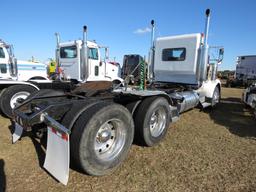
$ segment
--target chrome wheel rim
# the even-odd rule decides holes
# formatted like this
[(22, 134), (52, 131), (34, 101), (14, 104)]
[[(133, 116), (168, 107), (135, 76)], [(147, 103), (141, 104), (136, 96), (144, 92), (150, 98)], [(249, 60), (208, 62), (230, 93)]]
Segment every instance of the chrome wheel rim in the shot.
[(163, 107), (162, 107), (160, 108), (159, 108), (152, 113), (150, 120), (150, 131), (152, 136), (154, 137), (158, 137), (162, 133), (165, 128), (167, 120), (167, 115)]
[(10, 101), (10, 105), (12, 109), (17, 106), (18, 103), (17, 102), (18, 99), (24, 99), (24, 100), (31, 94), (29, 92), (21, 91), (23, 92), (19, 92), (13, 95)]
[(102, 124), (96, 134), (94, 141), (94, 150), (96, 155), (100, 160), (105, 161), (110, 161), (112, 160), (119, 155), (123, 148), (125, 143), (126, 137), (126, 130), (124, 125), (123, 122), (117, 119), (111, 119)]
[(219, 103), (219, 97), (220, 99), (219, 91), (216, 90), (216, 92), (215, 90), (213, 95), (212, 102), (213, 100), (212, 104), (215, 105), (218, 103)]

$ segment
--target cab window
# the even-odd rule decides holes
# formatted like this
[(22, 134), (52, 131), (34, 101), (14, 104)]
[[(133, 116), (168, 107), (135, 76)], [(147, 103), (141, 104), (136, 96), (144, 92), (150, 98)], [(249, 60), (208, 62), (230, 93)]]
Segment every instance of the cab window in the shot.
[(98, 60), (98, 49), (96, 48), (89, 48), (89, 59)]
[(7, 65), (5, 64), (0, 64), (0, 73), (3, 73), (1, 74), (6, 73), (7, 73)]
[(5, 58), (5, 54), (3, 48), (0, 48), (0, 58)]
[(60, 57), (63, 58), (76, 58), (77, 56), (77, 50), (76, 46), (68, 46), (66, 47), (61, 47), (60, 50)]
[(186, 57), (186, 49), (184, 48), (169, 48), (167, 49), (163, 49), (162, 54), (162, 60), (165, 61), (184, 61)]

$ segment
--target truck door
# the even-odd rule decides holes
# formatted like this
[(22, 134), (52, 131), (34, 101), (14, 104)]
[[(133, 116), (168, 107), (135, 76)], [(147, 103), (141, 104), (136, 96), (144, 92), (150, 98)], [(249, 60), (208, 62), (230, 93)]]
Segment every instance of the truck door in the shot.
[(8, 67), (7, 69), (8, 61), (8, 53), (5, 48), (1, 47), (0, 48), (0, 77), (3, 78), (8, 78), (10, 77), (8, 73)]
[(59, 61), (61, 70), (62, 72), (62, 76), (64, 76), (64, 78), (71, 79), (75, 79), (79, 81), (81, 81), (80, 72), (80, 52), (76, 44), (72, 45), (60, 46), (60, 57)]
[(100, 62), (99, 52), (98, 48), (89, 48), (89, 54), (88, 52), (89, 60), (89, 67), (90, 69), (89, 80), (96, 80), (101, 78), (102, 76), (102, 68), (103, 68)]

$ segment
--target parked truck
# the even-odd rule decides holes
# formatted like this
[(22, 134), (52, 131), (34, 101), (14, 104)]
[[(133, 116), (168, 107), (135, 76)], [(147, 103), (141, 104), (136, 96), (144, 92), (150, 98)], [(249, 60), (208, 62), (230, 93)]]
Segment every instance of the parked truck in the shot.
[(238, 79), (242, 79), (240, 80), (246, 81), (248, 79), (256, 79), (256, 55), (248, 55), (244, 56), (238, 56), (237, 58), (237, 62), (235, 76)]
[[(47, 70), (37, 63), (33, 64), (32, 62), (26, 62), (27, 64), (22, 64), (25, 62), (18, 62), (17, 63), (12, 51), (7, 52), (7, 48), (12, 48), (4, 43), (0, 44), (0, 52), (3, 51), (4, 58), (0, 58), (1, 64), (5, 66), (5, 76), (3, 76), (3, 66), (1, 69), (1, 73), (5, 80), (0, 79), (0, 89), (2, 89), (0, 96), (0, 110), (8, 117), (12, 117), (12, 110), (18, 103), (17, 101), (26, 99), (31, 94), (41, 89), (50, 89), (71, 90), (75, 84), (82, 82), (97, 81), (101, 80), (110, 81), (114, 83), (118, 83), (122, 80), (118, 75), (120, 66), (107, 61), (108, 57), (108, 47), (99, 46), (96, 42), (79, 40), (64, 42), (60, 42), (60, 36), (56, 33), (57, 42), (56, 53), (57, 68), (58, 72), (57, 74), (58, 78), (54, 81), (47, 79)], [(100, 51), (102, 47), (105, 51), (105, 57), (101, 58)], [(82, 30), (86, 31), (86, 27)], [(43, 74), (41, 70), (44, 69)]]
[(243, 56), (239, 56), (237, 57), (235, 74), (234, 73), (234, 77), (228, 78), (227, 83), (226, 85), (229, 87), (234, 87), (239, 86), (246, 87), (250, 85), (252, 81), (256, 80), (256, 55), (245, 55)]
[[(170, 125), (179, 119), (181, 113), (198, 106), (203, 108), (216, 105), (220, 100), (221, 85), (219, 80), (212, 76), (207, 76), (208, 64), (208, 35), (210, 15), (210, 10), (206, 9), (205, 34), (200, 33), (154, 38), (154, 32), (155, 25), (152, 20), (152, 43), (150, 51), (149, 68), (149, 84), (138, 87), (120, 84), (112, 88), (108, 82), (99, 81), (88, 84), (81, 84), (73, 90), (68, 92), (52, 90), (41, 90), (14, 109), (15, 130), (13, 134), (13, 143), (20, 139), (23, 131), (47, 132), (47, 146), (44, 166), (57, 180), (67, 185), (69, 173), (70, 160), (84, 172), (90, 175), (100, 176), (112, 172), (126, 157), (134, 138), (143, 145), (152, 146), (160, 142), (165, 136)], [(223, 54), (222, 48), (216, 65), (221, 62)], [(216, 71), (210, 74), (216, 75)]]
[(254, 83), (253, 83), (246, 88), (242, 95), (242, 101), (253, 110), (253, 114), (256, 119), (256, 83), (254, 80)]
[(26, 81), (38, 79), (42, 80), (43, 79), (47, 80), (47, 73), (45, 64), (38, 62), (17, 60), (14, 56), (13, 50), (13, 46), (4, 42), (4, 41), (0, 39), (0, 75), (1, 85), (5, 82), (1, 80), (5, 80)]
[[(0, 40), (0, 88), (1, 92), (0, 97), (0, 108), (2, 112), (8, 116), (11, 112), (10, 108), (14, 108), (14, 102), (18, 97), (25, 99), (30, 91), (37, 90), (32, 86), (26, 86), (29, 84), (28, 81), (48, 81), (47, 74), (46, 66), (42, 63), (30, 61), (22, 61), (15, 58), (12, 45), (6, 43), (2, 40)], [(6, 102), (6, 95), (11, 101)], [(14, 95), (10, 93), (15, 92)]]

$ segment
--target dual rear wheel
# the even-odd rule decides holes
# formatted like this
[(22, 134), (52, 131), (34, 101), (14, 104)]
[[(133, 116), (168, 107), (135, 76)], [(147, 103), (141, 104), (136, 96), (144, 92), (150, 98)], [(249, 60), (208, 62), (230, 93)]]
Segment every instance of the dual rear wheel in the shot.
[(133, 140), (134, 132), (134, 125), (132, 116), (126, 108), (120, 105), (111, 103), (102, 102), (98, 102), (84, 111), (78, 118), (73, 125), (70, 144), (71, 150), (71, 159), (75, 165), (76, 165), (83, 171), (91, 175), (103, 175), (107, 174), (113, 170), (124, 160), (128, 153)]
[(134, 116), (135, 122), (136, 140), (140, 143), (147, 146), (152, 146), (161, 141), (164, 137), (165, 136), (170, 123), (170, 109), (168, 101), (164, 98), (155, 96), (157, 97), (151, 97), (144, 99), (135, 112)]
[[(126, 108), (121, 105), (112, 103), (99, 101), (84, 110), (77, 118), (72, 126), (72, 132), (70, 137), (71, 161), (83, 171), (91, 175), (104, 175), (113, 171), (126, 157), (132, 144), (135, 132), (136, 136), (144, 145), (151, 146), (161, 141), (165, 135), (169, 124), (170, 114), (168, 101), (161, 97), (150, 97), (145, 99), (144, 99), (135, 112), (135, 118), (133, 119), (132, 115)], [(73, 116), (67, 113), (65, 117), (69, 117)], [(79, 104), (75, 107), (79, 108)], [(71, 112), (75, 110), (70, 110)]]

